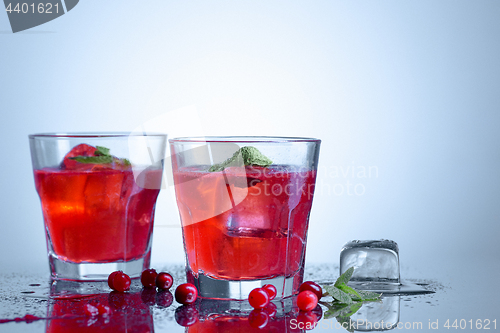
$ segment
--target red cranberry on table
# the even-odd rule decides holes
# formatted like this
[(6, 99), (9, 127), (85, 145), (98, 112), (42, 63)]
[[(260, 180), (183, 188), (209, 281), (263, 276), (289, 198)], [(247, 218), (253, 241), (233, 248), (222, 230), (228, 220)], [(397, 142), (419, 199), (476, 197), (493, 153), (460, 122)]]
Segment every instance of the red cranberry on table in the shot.
[(116, 275), (117, 274), (122, 271), (115, 271), (111, 273), (108, 277), (108, 284), (109, 288), (114, 289), (113, 284), (113, 280)]
[(275, 286), (271, 284), (267, 284), (262, 287), (262, 289), (263, 289), (267, 292), (269, 296), (269, 300), (273, 300), (276, 296), (277, 294), (277, 290)]
[(110, 288), (116, 291), (121, 292), (127, 291), (130, 289), (131, 281), (130, 277), (126, 274), (121, 271), (118, 271), (111, 273), (109, 277), (108, 278), (108, 284)]
[(248, 300), (251, 306), (255, 309), (261, 309), (265, 307), (269, 304), (269, 296), (266, 290), (262, 288), (256, 288), (251, 291), (249, 295)]
[(157, 273), (155, 269), (146, 269), (148, 270), (144, 270), (141, 275), (141, 281), (142, 285), (146, 288), (151, 288), (155, 287), (155, 282), (158, 274)]
[(318, 299), (319, 300), (321, 299), (323, 292), (323, 291), (320, 285), (312, 281), (307, 281), (303, 283), (302, 283), (299, 289), (299, 293), (300, 292), (307, 290), (314, 292)]
[(298, 296), (297, 297), (297, 305), (300, 310), (305, 311), (310, 311), (315, 308), (318, 303), (318, 299), (315, 293), (309, 290), (305, 290), (305, 291), (300, 292)]
[(173, 283), (173, 277), (168, 273), (162, 272), (158, 274), (156, 278), (156, 285), (159, 289), (164, 290), (168, 290), (172, 287)]
[(189, 305), (194, 303), (196, 301), (198, 294), (196, 287), (193, 284), (189, 283), (185, 283), (180, 285), (176, 288), (175, 294), (175, 298), (177, 302), (185, 305)]

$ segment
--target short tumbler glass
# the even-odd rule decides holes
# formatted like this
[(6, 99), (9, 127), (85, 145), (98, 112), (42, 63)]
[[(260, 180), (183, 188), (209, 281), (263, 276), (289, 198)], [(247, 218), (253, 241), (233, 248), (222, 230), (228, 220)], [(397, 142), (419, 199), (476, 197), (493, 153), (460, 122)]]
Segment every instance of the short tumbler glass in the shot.
[[(245, 299), (252, 289), (271, 283), (277, 288), (279, 299), (296, 294), (303, 278), (307, 231), (315, 184), (320, 144), (320, 140), (309, 138), (257, 137), (207, 137), (202, 138), (178, 138), (169, 140), (172, 158), (172, 168), (177, 202), (181, 219), (186, 260), (187, 280), (197, 286), (200, 297), (222, 299)], [(265, 164), (265, 156), (271, 160)]]
[(51, 274), (54, 279), (73, 280), (105, 280), (112, 271), (121, 270), (133, 277), (137, 277), (150, 265), (151, 245), (156, 199), (161, 188), (163, 167), (166, 145), (166, 134), (135, 135), (127, 133), (75, 133), (73, 134), (34, 134), (29, 137), (36, 189), (41, 199)]

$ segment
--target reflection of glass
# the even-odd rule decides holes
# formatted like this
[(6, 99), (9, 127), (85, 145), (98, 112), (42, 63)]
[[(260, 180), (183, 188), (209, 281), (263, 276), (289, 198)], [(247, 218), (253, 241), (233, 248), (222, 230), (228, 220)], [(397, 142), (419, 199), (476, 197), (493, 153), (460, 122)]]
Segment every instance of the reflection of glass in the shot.
[(83, 280), (104, 280), (113, 270), (122, 270), (132, 277), (139, 276), (143, 269), (149, 267), (154, 212), (156, 199), (161, 186), (162, 166), (166, 142), (166, 135), (131, 136), (119, 134), (43, 134), (29, 135), (36, 188), (41, 200), (46, 232), (49, 259), (52, 277), (58, 279)]
[[(124, 333), (129, 332), (146, 333), (150, 333), (154, 332), (154, 327), (153, 318), (150, 312), (148, 305), (143, 303), (140, 292), (128, 293), (102, 293), (91, 295), (79, 295), (73, 294), (67, 298), (61, 297), (49, 300), (46, 329), (46, 333), (93, 333), (97, 332), (110, 333)], [(100, 304), (108, 306), (113, 310), (110, 316), (90, 316), (86, 314), (84, 308), (87, 303), (96, 306)]]
[[(170, 140), (176, 196), (182, 223), (187, 263), (188, 280), (196, 285), (201, 297), (216, 298), (245, 299), (252, 289), (268, 283), (275, 285), (278, 291), (278, 297), (285, 297), (296, 293), (303, 277), (305, 249), (309, 215), (312, 203), (319, 150), (320, 140), (300, 138), (236, 137), (184, 138)], [(271, 166), (244, 165), (240, 147), (254, 147), (273, 161)], [(209, 171), (210, 166), (220, 163), (233, 156), (236, 151), (234, 163), (222, 170)]]
[(386, 297), (382, 298), (381, 302), (372, 302), (366, 303), (354, 314), (349, 319), (356, 324), (352, 326), (358, 331), (381, 331), (394, 329), (399, 322), (400, 306), (400, 296), (393, 296), (391, 297)]

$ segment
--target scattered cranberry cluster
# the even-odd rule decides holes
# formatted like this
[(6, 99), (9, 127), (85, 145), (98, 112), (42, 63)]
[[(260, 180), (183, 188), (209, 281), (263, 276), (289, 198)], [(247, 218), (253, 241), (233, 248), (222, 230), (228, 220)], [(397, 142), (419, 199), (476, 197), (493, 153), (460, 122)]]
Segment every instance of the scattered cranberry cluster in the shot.
[[(310, 281), (306, 281), (299, 287), (299, 294), (297, 297), (297, 305), (300, 310), (307, 312), (315, 308), (319, 300), (322, 296), (322, 288), (317, 283)], [(268, 284), (260, 288), (253, 289), (250, 293), (248, 300), (251, 306), (255, 309), (264, 309), (269, 303), (272, 300), (276, 297), (277, 291), (273, 285)]]
[[(153, 288), (157, 288), (161, 290), (168, 290), (172, 287), (174, 280), (170, 273), (163, 272), (157, 273), (156, 269), (147, 269), (142, 272), (141, 277), (141, 282), (144, 288), (148, 289)], [(186, 305), (192, 304), (196, 301), (198, 294), (196, 287), (193, 284), (185, 283), (178, 286), (175, 291), (175, 298), (177, 302)], [(121, 271), (115, 271), (108, 276), (108, 284), (110, 288), (118, 292), (124, 292), (130, 290), (131, 280), (128, 275)]]
[[(276, 315), (276, 305), (271, 302), (277, 296), (277, 290), (275, 286), (267, 283), (264, 287), (253, 289), (249, 295), (248, 300), (250, 304), (254, 309), (249, 316), (249, 321), (251, 326), (257, 328), (262, 328), (266, 326), (269, 318)], [(317, 283), (310, 281), (306, 281), (300, 286), (298, 295), (296, 300), (297, 306), (301, 312), (298, 318), (305, 317), (301, 319), (310, 322), (318, 321), (316, 317), (312, 316), (311, 311), (315, 309), (323, 294), (322, 288)], [(172, 286), (174, 281), (172, 276), (168, 273), (164, 272), (157, 273), (156, 269), (147, 269), (142, 272), (141, 277), (141, 282), (145, 291), (149, 290), (153, 288), (157, 288), (161, 291), (168, 291)], [(175, 298), (178, 303), (188, 306), (194, 304), (198, 296), (198, 292), (195, 286), (190, 283), (185, 283), (178, 286), (175, 291)], [(129, 276), (121, 271), (117, 271), (110, 274), (108, 278), (108, 284), (110, 288), (118, 292), (124, 292), (130, 290), (131, 280)], [(189, 307), (182, 307), (176, 310), (176, 321), (183, 326), (189, 326), (197, 322), (197, 312), (195, 308)], [(109, 307), (102, 305), (95, 306), (88, 304), (85, 309), (86, 313), (91, 316), (100, 315), (108, 315), (110, 312)]]

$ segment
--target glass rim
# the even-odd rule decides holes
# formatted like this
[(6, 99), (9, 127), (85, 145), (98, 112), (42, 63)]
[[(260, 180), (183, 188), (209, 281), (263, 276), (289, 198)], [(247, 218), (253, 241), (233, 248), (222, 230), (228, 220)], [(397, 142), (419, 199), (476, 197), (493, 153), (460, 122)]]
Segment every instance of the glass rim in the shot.
[(314, 143), (319, 143), (322, 141), (320, 139), (304, 137), (284, 137), (262, 136), (209, 136), (203, 137), (181, 137), (169, 139), (169, 143), (267, 143), (294, 143), (292, 142), (302, 143), (300, 142), (307, 143), (309, 142)]
[(120, 132), (76, 132), (60, 133), (55, 132), (51, 133), (37, 133), (28, 135), (29, 139), (42, 138), (67, 139), (78, 138), (82, 138), (86, 139), (93, 138), (114, 138), (137, 137), (142, 137), (140, 136), (149, 137), (167, 137), (167, 133), (158, 133), (154, 132), (150, 133), (142, 133)]

